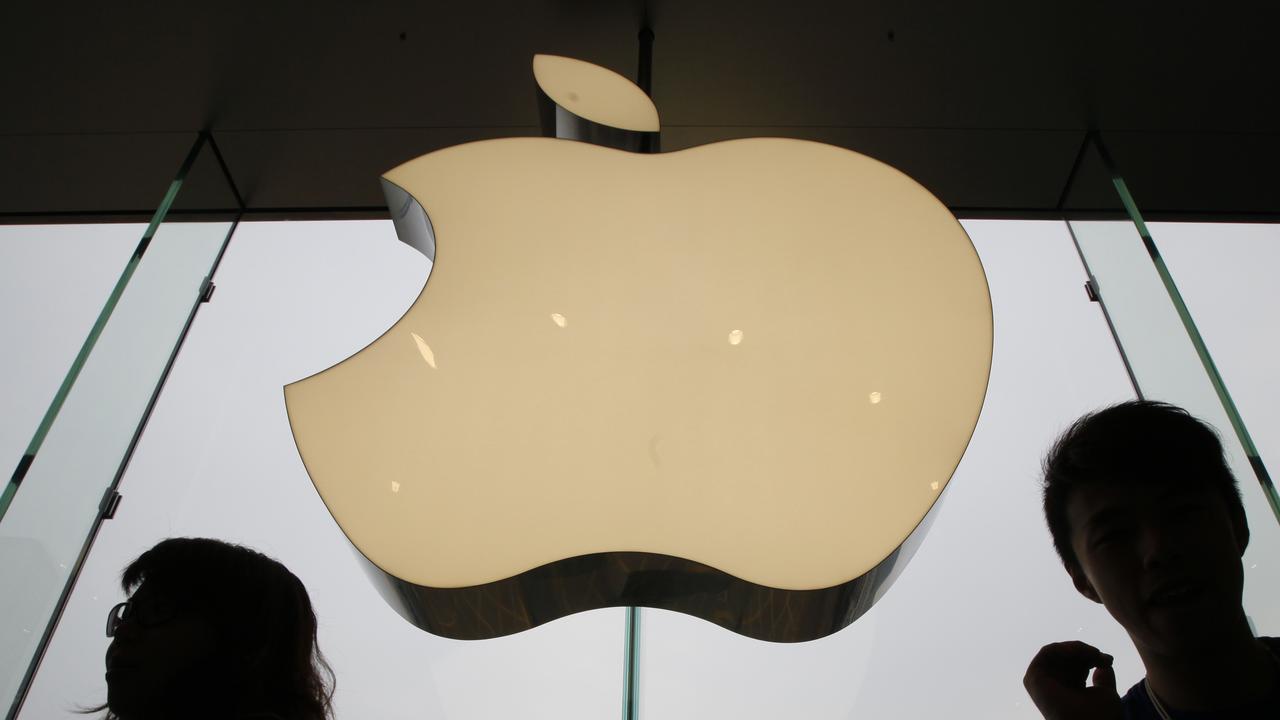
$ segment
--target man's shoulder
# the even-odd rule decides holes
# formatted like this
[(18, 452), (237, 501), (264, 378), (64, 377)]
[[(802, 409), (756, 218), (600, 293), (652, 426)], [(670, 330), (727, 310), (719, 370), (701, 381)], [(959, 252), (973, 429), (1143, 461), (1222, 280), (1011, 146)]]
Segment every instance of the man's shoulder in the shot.
[[(1144, 679), (1131, 687), (1123, 696), (1122, 701), (1126, 720), (1161, 720), (1161, 716), (1156, 709), (1148, 692)], [(1280, 657), (1280, 638), (1274, 637), (1258, 637), (1273, 653)], [(1274, 695), (1264, 701), (1269, 708), (1276, 699)]]
[(1125, 720), (1161, 720), (1147, 691), (1145, 679), (1131, 687), (1125, 694), (1122, 699)]

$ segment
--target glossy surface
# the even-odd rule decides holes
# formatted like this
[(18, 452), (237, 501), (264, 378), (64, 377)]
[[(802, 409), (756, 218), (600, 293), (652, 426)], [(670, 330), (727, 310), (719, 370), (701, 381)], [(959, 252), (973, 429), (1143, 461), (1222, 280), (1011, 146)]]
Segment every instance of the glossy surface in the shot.
[(713, 568), (683, 558), (644, 552), (605, 552), (559, 560), (502, 580), (465, 588), (441, 589), (405, 582), (364, 560), (365, 571), (386, 602), (406, 620), (438, 636), (467, 640), (489, 639), (518, 633), (571, 614), (615, 606), (642, 607), (674, 611), (706, 620), (743, 636), (771, 642), (805, 642), (830, 635), (848, 626), (873, 607), (911, 560), (943, 503), (939, 502), (901, 545), (875, 567), (845, 583), (815, 590), (786, 590), (755, 584)]
[(493, 582), (563, 559), (603, 552), (646, 552), (689, 559), (758, 585), (790, 590), (826, 589), (859, 578), (892, 554), (932, 507), (964, 451), (983, 400), (991, 354), (991, 309), (981, 266), (966, 235), (946, 208), (908, 177), (864, 156), (820, 144), (776, 139), (738, 140), (665, 155), (636, 155), (557, 140), (529, 138), (474, 143), (426, 155), (386, 175), (422, 203), (434, 228), (438, 258), (418, 302), (385, 335), (348, 360), (285, 389), (289, 414), (302, 459), (331, 512), (363, 555), (409, 584), (455, 589)]
[(658, 132), (660, 125), (658, 111), (650, 98), (635, 84), (611, 70), (576, 59), (552, 55), (539, 54), (533, 58), (533, 71), (538, 87), (558, 106), (589, 122), (615, 129), (636, 132)]

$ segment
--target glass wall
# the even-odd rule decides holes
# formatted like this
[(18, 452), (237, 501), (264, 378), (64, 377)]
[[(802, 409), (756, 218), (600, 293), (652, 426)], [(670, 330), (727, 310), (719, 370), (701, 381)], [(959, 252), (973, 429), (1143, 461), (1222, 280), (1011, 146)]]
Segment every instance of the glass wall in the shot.
[[(1178, 404), (1214, 426), (1221, 436), (1228, 461), (1238, 480), (1251, 533), (1250, 544), (1243, 559), (1248, 572), (1244, 593), (1244, 607), (1254, 624), (1265, 628), (1280, 625), (1280, 554), (1280, 526), (1273, 508), (1273, 490), (1257, 456), (1248, 423), (1231, 416), (1239, 391), (1232, 391), (1217, 367), (1223, 357), (1241, 378), (1249, 367), (1268, 356), (1266, 352), (1243, 359), (1236, 354), (1242, 346), (1203, 344), (1204, 328), (1193, 312), (1178, 289), (1170, 290), (1169, 279), (1161, 276), (1162, 266), (1168, 267), (1158, 248), (1148, 248), (1135, 225), (1127, 221), (1074, 221), (1069, 224), (1108, 313), (1134, 379), (1144, 397)], [(1210, 314), (1208, 296), (1227, 292), (1222, 287), (1199, 293), (1200, 306), (1214, 327), (1232, 323), (1226, 313)], [(1259, 253), (1250, 261), (1261, 264), (1268, 258)], [(1179, 236), (1179, 231), (1165, 227), (1166, 235)], [(1183, 274), (1198, 274), (1183, 263)], [(1250, 314), (1246, 308), (1238, 308), (1239, 318)], [(1184, 253), (1184, 261), (1195, 257)]]
[(123, 223), (106, 225), (34, 226), (0, 226), (0, 337), (5, 338), (6, 351), (0, 354), (0, 394), (6, 398), (4, 414), (0, 414), (0, 465), (5, 481), (16, 466), (136, 245), (146, 224)]
[[(66, 226), (0, 226), (0, 337), (5, 338), (5, 350), (0, 356), (0, 397), (4, 397), (4, 412), (0, 414), (0, 483), (7, 487), (83, 345), (146, 226), (135, 224)], [(7, 706), (28, 668), (29, 660), (44, 633), (52, 606), (81, 549), (51, 546), (48, 526), (73, 521), (62, 512), (39, 513), (41, 526), (15, 529), (0, 520), (0, 572), (5, 592), (0, 600), (4, 621), (0, 623), (0, 701)], [(88, 516), (73, 518), (80, 525), (78, 539), (84, 541), (84, 525), (92, 521), (94, 506), (106, 484), (101, 481), (90, 497), (82, 498), (91, 504)], [(0, 499), (0, 517), (8, 503)]]
[[(472, 642), (445, 640), (416, 630), (389, 609), (366, 580), (351, 548), (318, 498), (299, 460), (285, 414), (282, 387), (353, 354), (387, 328), (411, 305), (430, 267), (425, 258), (398, 242), (389, 222), (245, 223), (237, 232), (217, 277), (218, 293), (199, 313), (121, 485), (123, 500), (116, 517), (103, 525), (20, 717), (32, 720), (80, 717), (73, 710), (104, 700), (102, 629), (107, 609), (122, 598), (117, 574), (132, 558), (165, 536), (212, 536), (250, 545), (282, 560), (306, 582), (320, 615), (320, 641), (338, 676), (338, 718), (608, 718), (622, 715), (625, 610), (611, 609), (572, 616), (512, 637)], [(1077, 595), (1055, 556), (1040, 513), (1038, 466), (1043, 450), (1066, 424), (1085, 411), (1134, 396), (1101, 310), (1084, 293), (1085, 274), (1064, 222), (966, 222), (983, 261), (992, 292), (996, 336), (990, 388), (977, 431), (920, 551), (882, 601), (852, 626), (823, 640), (786, 646), (750, 640), (691, 617), (644, 609), (639, 670), (640, 718), (1038, 717), (1020, 684), (1027, 663), (1041, 645), (1056, 640), (1083, 639), (1115, 655), (1120, 684), (1133, 683), (1143, 672), (1130, 642), (1102, 608)], [(1277, 547), (1262, 543), (1261, 552), (1274, 559)]]
[[(75, 350), (68, 360), (59, 355), (59, 343), (47, 343), (46, 371), (18, 374), (17, 423), (0, 447), (23, 447), (0, 496), (0, 575), (15, 591), (0, 595), (0, 695), (12, 716), (25, 695), (37, 659), (41, 657), (102, 518), (110, 516), (115, 507), (116, 487), (193, 316), (210, 289), (209, 282), (242, 205), (210, 136), (200, 132), (173, 180), (156, 190), (162, 198), (148, 225), (68, 228), (7, 228), (4, 236), (15, 263), (5, 268), (6, 283), (19, 292), (29, 283), (45, 280), (36, 271), (51, 262), (51, 275), (84, 276), (89, 293), (69, 292), (64, 310), (62, 297), (41, 291), (15, 297), (7, 312), (53, 321), (66, 314), (73, 321), (66, 327), (47, 327), (46, 332), (69, 334)], [(193, 186), (207, 195), (232, 198), (231, 211), (204, 212), (204, 222), (165, 222), (182, 189)], [(80, 252), (68, 238), (122, 238), (132, 234), (131, 250), (113, 264), (101, 252)], [(89, 328), (73, 320), (94, 305)], [(29, 425), (28, 409), (39, 408), (39, 421)], [(30, 331), (31, 326), (17, 321), (15, 330)], [(44, 384), (57, 376), (52, 394)], [(88, 269), (85, 260), (104, 262)], [(110, 290), (96, 293), (101, 283)], [(29, 359), (29, 351), (14, 354)], [(47, 287), (57, 289), (56, 277)]]
[(1275, 278), (1280, 265), (1280, 225), (1236, 223), (1151, 223), (1147, 225), (1212, 355), (1234, 402), (1251, 434), (1263, 463), (1274, 473), (1280, 462), (1280, 386), (1276, 376), (1280, 363), (1280, 285)]
[[(94, 312), (95, 326), (77, 338), (75, 360), (57, 362), (54, 369), (59, 375), (56, 394), (43, 393), (30, 402), (43, 403), (40, 423), (18, 428), (27, 441), (37, 439), (23, 450), (35, 459), (6, 484), (4, 505), (0, 507), (0, 567), (7, 585), (22, 589), (0, 596), (0, 616), (5, 618), (0, 636), (0, 697), (14, 698), (45, 635), (68, 580), (73, 576), (105, 498), (116, 478), (213, 263), (230, 228), (230, 223), (162, 224), (152, 236), (139, 232), (125, 262), (113, 269), (112, 292), (101, 300)], [(58, 305), (60, 299), (45, 297), (45, 304)]]

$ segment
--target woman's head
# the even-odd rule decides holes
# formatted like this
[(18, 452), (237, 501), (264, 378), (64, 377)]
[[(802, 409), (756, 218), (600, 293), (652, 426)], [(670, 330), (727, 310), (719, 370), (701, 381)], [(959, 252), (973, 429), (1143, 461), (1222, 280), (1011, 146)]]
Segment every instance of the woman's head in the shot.
[(106, 655), (109, 717), (144, 720), (154, 717), (222, 717), (277, 716), (286, 720), (320, 720), (328, 716), (332, 676), (316, 645), (316, 619), (303, 583), (279, 562), (246, 548), (211, 539), (179, 538), (162, 541), (125, 568), (121, 583), (131, 599), (113, 611), (107, 630), (114, 637)]

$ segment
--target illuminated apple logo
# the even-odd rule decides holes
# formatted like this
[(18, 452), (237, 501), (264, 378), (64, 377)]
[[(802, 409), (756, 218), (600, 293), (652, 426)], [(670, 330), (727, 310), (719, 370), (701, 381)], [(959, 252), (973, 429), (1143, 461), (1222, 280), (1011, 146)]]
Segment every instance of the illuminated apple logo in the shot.
[[(444, 637), (481, 638), (509, 634), (583, 609), (641, 604), (690, 613), (754, 638), (803, 641), (836, 632), (870, 607), (910, 556), (973, 431), (985, 393), (993, 343), (990, 298), (976, 251), (953, 215), (917, 182), (883, 163), (838, 147), (790, 139), (751, 138), (654, 155), (555, 138), (510, 138), (453, 146), (409, 161), (384, 176), (403, 237), (433, 257), (431, 276), (414, 304), (392, 328), (353, 357), (285, 389), (291, 426), (309, 474), (336, 521), (374, 570), (385, 597), (412, 622)], [(636, 87), (610, 72), (576, 61), (538, 56), (538, 80), (568, 118), (599, 114), (590, 106), (649, 103)], [(613, 121), (621, 133), (657, 131), (656, 110), (651, 125)]]

